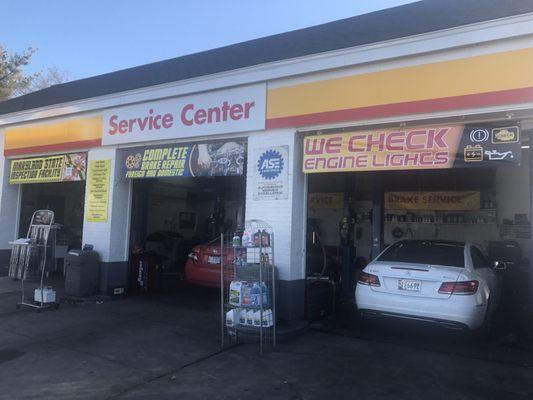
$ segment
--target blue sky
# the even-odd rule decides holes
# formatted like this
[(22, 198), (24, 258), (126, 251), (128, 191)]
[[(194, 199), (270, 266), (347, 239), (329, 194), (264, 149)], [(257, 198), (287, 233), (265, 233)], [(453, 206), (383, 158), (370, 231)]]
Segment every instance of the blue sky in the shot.
[(29, 46), (39, 48), (27, 72), (32, 72), (48, 66), (54, 66), (69, 73), (71, 79), (77, 79), (209, 49), (268, 35), (288, 31), (411, 2), (414, 0), (235, 0), (229, 1), (201, 0), (85, 0), (1, 0), (2, 15), (0, 25), (0, 42), (11, 51), (20, 51)]

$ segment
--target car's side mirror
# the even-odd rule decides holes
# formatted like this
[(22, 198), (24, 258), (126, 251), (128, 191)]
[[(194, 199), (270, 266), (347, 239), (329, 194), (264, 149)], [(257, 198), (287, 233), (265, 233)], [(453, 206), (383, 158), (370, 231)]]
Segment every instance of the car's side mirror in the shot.
[(494, 269), (496, 270), (500, 270), (502, 271), (507, 269), (507, 264), (505, 262), (501, 261), (494, 261), (493, 266)]

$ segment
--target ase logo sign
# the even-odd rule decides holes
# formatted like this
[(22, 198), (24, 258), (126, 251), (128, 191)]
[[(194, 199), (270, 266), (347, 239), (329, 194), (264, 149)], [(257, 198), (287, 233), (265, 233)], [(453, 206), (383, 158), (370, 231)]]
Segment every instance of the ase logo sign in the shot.
[(277, 146), (261, 149), (257, 149), (256, 167), (258, 172), (253, 196), (254, 200), (279, 200), (288, 198), (288, 146)]
[(283, 169), (284, 165), (284, 161), (282, 155), (278, 151), (270, 149), (264, 152), (260, 157), (258, 161), (258, 171), (263, 178), (270, 180), (274, 179), (280, 175)]

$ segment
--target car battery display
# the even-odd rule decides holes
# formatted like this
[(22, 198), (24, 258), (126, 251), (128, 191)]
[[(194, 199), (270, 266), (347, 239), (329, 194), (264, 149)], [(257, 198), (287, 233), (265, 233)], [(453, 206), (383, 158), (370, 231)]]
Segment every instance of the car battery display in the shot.
[(479, 145), (470, 146), (472, 145), (467, 145), (464, 149), (464, 158), (465, 162), (476, 162), (483, 161), (483, 147)]

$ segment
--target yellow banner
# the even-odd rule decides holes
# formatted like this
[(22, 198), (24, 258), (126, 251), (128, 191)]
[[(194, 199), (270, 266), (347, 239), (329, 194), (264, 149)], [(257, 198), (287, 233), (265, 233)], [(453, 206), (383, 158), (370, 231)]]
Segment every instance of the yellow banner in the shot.
[(480, 192), (476, 191), (432, 191), (430, 192), (387, 192), (385, 195), (385, 209), (410, 210), (442, 210), (453, 211), (476, 210), (480, 209)]
[(46, 157), (22, 159), (11, 160), (9, 183), (14, 184), (41, 183), (47, 183), (69, 181), (78, 181), (85, 180), (86, 170), (86, 153), (73, 153), (69, 154), (63, 154)]
[(463, 130), (463, 125), (444, 125), (440, 126), (423, 127), (404, 129), (393, 129), (346, 132), (333, 134), (308, 136), (304, 138), (303, 172), (310, 173), (352, 171), (397, 170), (428, 169), (453, 168)]
[[(413, 102), (487, 93), (533, 87), (533, 78), (531, 67), (533, 60), (533, 47), (528, 48), (451, 60), (397, 68), (310, 82), (270, 89), (267, 95), (267, 120), (272, 120), (312, 115), (316, 117), (314, 124), (319, 124), (329, 120), (346, 120), (342, 113), (352, 109), (364, 109), (388, 105), (378, 112), (379, 116), (390, 116), (392, 104), (404, 109)], [(342, 114), (328, 119), (324, 114), (338, 111)], [(424, 105), (418, 104), (412, 113), (420, 112)], [(295, 119), (292, 126), (302, 124)], [(513, 65), (511, 74), (508, 66)]]
[(343, 208), (343, 200), (344, 198), (343, 193), (310, 193), (308, 197), (309, 208), (320, 209), (338, 209)]
[(102, 132), (102, 120), (101, 116), (93, 116), (95, 117), (72, 118), (54, 120), (51, 122), (32, 124), (25, 124), (18, 126), (7, 128), (5, 132), (4, 153), (7, 156), (15, 156), (47, 152), (57, 152), (68, 149), (93, 147), (101, 145)]
[(87, 201), (86, 210), (86, 220), (89, 222), (107, 222), (108, 218), (109, 195), (111, 160), (92, 160), (89, 164), (89, 180)]

